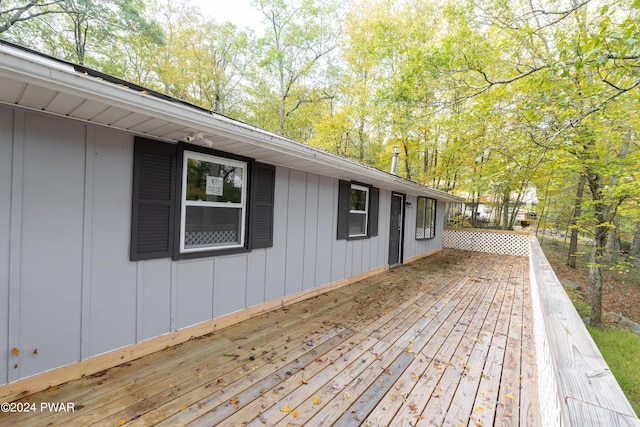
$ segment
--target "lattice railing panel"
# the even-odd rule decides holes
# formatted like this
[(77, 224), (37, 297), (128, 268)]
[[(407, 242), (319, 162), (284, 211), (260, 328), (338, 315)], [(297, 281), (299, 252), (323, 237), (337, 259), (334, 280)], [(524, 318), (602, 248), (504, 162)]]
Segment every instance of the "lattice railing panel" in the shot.
[(529, 237), (527, 233), (504, 232), (478, 230), (480, 229), (445, 229), (443, 236), (443, 247), (464, 250), (480, 252), (519, 256), (529, 256)]

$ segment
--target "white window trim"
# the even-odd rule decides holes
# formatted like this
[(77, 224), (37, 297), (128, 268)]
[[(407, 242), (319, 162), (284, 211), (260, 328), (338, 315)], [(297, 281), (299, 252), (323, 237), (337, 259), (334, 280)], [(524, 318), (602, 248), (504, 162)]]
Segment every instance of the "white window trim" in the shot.
[(365, 210), (350, 210), (350, 214), (354, 213), (357, 214), (364, 214), (364, 223), (365, 225), (363, 234), (353, 234), (349, 233), (349, 237), (366, 237), (368, 234), (368, 223), (369, 201), (369, 187), (367, 187), (355, 184), (351, 184), (351, 190), (357, 190), (364, 191), (366, 196), (365, 199)]
[[(244, 247), (245, 243), (246, 215), (246, 199), (248, 166), (246, 162), (190, 151), (184, 151), (183, 158), (182, 183), (180, 233), (180, 252), (185, 253), (202, 252), (207, 251), (239, 248)], [(188, 206), (217, 207), (230, 207), (241, 208), (241, 215), (240, 238), (238, 244), (211, 247), (197, 248), (185, 248), (186, 208)], [(241, 197), (241, 203), (227, 202), (186, 201), (187, 185), (187, 173), (188, 159), (193, 159), (201, 161), (224, 164), (242, 168), (243, 172), (243, 179)]]

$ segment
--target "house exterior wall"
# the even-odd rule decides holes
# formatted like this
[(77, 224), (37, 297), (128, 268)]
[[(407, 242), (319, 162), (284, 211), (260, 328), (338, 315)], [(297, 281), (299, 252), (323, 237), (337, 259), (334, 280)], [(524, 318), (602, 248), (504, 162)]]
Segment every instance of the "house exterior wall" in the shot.
[[(379, 236), (358, 240), (336, 240), (336, 229), (339, 180), (281, 167), (276, 168), (274, 242), (273, 247), (244, 253), (177, 261), (168, 258), (133, 262), (129, 260), (134, 137), (128, 134), (40, 113), (0, 106), (0, 344), (0, 384), (10, 382), (165, 334), (230, 313), (363, 273), (387, 265), (391, 190), (380, 189)], [(442, 224), (438, 223), (435, 240), (415, 241), (415, 209), (408, 209), (405, 224), (405, 259), (441, 246)], [(438, 214), (441, 219), (445, 207), (438, 203)], [(409, 197), (414, 207), (416, 199)]]
[(445, 203), (438, 201), (436, 203), (436, 221), (435, 238), (427, 239), (415, 240), (416, 231), (417, 197), (408, 196), (406, 200), (411, 206), (405, 204), (404, 248), (404, 260), (414, 257), (442, 248), (443, 231), (445, 212)]

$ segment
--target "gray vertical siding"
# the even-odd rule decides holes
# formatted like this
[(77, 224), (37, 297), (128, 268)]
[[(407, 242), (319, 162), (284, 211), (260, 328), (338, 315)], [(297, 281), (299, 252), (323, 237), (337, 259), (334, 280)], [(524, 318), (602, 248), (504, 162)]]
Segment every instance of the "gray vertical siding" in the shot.
[(83, 318), (87, 320), (83, 342), (87, 347), (83, 349), (83, 357), (98, 354), (136, 342), (137, 337), (136, 318), (136, 264), (128, 262), (128, 252), (121, 249), (130, 240), (130, 213), (125, 211), (131, 202), (131, 178), (133, 150), (128, 136), (98, 128), (89, 128), (87, 142), (86, 181), (92, 185), (86, 185), (84, 230), (85, 236), (85, 252), (83, 256)]
[[(276, 168), (274, 247), (240, 254), (181, 261), (166, 259), (131, 262), (129, 258), (133, 159), (133, 136), (34, 112), (0, 106), (0, 343), (0, 384), (15, 380), (158, 336), (249, 307), (356, 275), (386, 265), (388, 254), (390, 191), (380, 189), (379, 237), (350, 241), (336, 239), (338, 179), (280, 167)], [(415, 218), (408, 209), (405, 227), (406, 258), (431, 249), (440, 244), (441, 238), (418, 243), (413, 236)], [(21, 350), (18, 357), (10, 353), (13, 346)]]
[(0, 341), (1, 345), (0, 358), (0, 383), (8, 382), (8, 374), (9, 358), (11, 348), (7, 348), (9, 337), (9, 274), (10, 254), (9, 247), (11, 224), (10, 220), (11, 212), (11, 191), (13, 170), (12, 165), (13, 152), (12, 148), (13, 132), (13, 114), (12, 110), (0, 107), (0, 243)]

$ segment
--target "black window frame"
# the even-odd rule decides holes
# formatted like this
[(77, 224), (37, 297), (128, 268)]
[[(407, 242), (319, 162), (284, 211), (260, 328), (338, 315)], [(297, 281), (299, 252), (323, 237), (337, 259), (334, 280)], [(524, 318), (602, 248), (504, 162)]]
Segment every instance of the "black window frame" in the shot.
[[(182, 221), (183, 221), (181, 209), (184, 194), (182, 192), (183, 184), (184, 162), (185, 152), (192, 152), (245, 163), (247, 171), (244, 184), (246, 188), (247, 204), (252, 193), (252, 177), (254, 159), (223, 152), (218, 150), (210, 149), (186, 143), (179, 143), (177, 159), (178, 163), (176, 185), (176, 215), (174, 249), (174, 260), (199, 258), (212, 256), (232, 254), (247, 252), (251, 250), (248, 230), (245, 231), (244, 240), (238, 247), (226, 248), (214, 248), (196, 251), (187, 251), (183, 252), (181, 246)], [(249, 220), (249, 205), (245, 209), (243, 221), (247, 230), (250, 227)]]
[[(173, 144), (135, 136), (134, 145), (134, 161), (130, 259), (134, 261), (149, 259), (170, 258), (174, 260), (200, 258), (247, 252), (256, 249), (273, 247), (273, 230), (275, 179), (275, 166), (258, 162), (254, 159), (182, 142)], [(181, 252), (180, 245), (182, 220), (181, 215), (184, 159), (185, 151), (246, 163), (246, 177), (243, 177), (246, 188), (246, 203), (243, 220), (245, 229), (244, 240), (241, 246), (230, 248), (214, 248), (193, 252)]]
[[(435, 199), (422, 196), (417, 196), (416, 207), (415, 240), (430, 240), (436, 237), (437, 200)], [(420, 216), (419, 214), (421, 201), (424, 201), (425, 205), (423, 209), (424, 215)], [(432, 204), (430, 212), (431, 212), (431, 217), (427, 218), (429, 210), (427, 208), (428, 204)], [(425, 230), (420, 237), (418, 233), (420, 229)], [(428, 218), (431, 222), (429, 229), (427, 226)], [(430, 230), (430, 235), (427, 236), (426, 230)]]
[[(360, 240), (378, 236), (379, 198), (379, 188), (364, 183), (353, 181), (339, 180), (338, 203), (337, 230), (336, 240)], [(358, 187), (364, 187), (368, 189), (367, 223), (366, 227), (367, 231), (365, 235), (349, 235), (349, 222), (351, 211), (351, 192), (354, 185)]]

